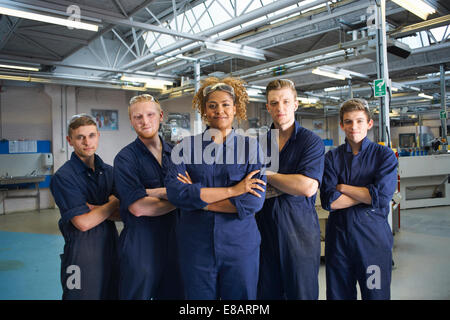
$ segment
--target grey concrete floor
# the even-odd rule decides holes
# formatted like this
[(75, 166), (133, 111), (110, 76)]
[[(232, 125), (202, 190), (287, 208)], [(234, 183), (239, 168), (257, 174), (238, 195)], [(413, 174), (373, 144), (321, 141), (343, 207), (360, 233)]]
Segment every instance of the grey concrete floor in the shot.
[[(448, 274), (450, 270), (450, 206), (401, 210), (401, 227), (394, 237), (394, 246), (393, 255), (395, 266), (392, 274), (391, 295), (393, 300), (414, 299), (427, 299), (445, 300), (450, 299), (450, 278)], [(54, 209), (47, 209), (40, 212), (34, 211), (15, 213), (0, 216), (0, 230), (5, 231), (52, 234), (60, 234), (58, 229), (59, 211)], [(325, 267), (322, 263), (319, 273), (319, 282), (320, 288), (319, 299), (326, 299)], [(122, 227), (122, 223), (116, 223), (120, 231)]]

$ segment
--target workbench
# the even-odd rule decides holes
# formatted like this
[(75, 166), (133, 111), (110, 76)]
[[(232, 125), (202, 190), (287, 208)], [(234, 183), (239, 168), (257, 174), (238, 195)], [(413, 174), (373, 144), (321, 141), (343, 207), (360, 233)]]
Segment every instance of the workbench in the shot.
[[(3, 205), (3, 214), (7, 213), (6, 212), (5, 207), (5, 199), (28, 198), (36, 198), (37, 202), (37, 210), (40, 211), (40, 192), (39, 183), (44, 181), (47, 177), (44, 175), (37, 175), (35, 176), (26, 176), (4, 177), (0, 177), (0, 186), (1, 196), (0, 200)], [(13, 190), (17, 190), (22, 185), (30, 184), (32, 182), (35, 186), (36, 192), (32, 194), (28, 195), (9, 195), (7, 191)]]

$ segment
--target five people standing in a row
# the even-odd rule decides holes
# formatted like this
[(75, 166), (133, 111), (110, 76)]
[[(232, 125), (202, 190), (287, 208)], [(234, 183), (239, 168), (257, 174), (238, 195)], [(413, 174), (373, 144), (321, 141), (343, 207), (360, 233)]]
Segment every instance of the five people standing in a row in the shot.
[[(245, 120), (248, 97), (242, 80), (235, 78), (206, 78), (192, 101), (206, 125), (206, 130), (198, 135), (186, 137), (172, 149), (157, 133), (164, 114), (158, 101), (148, 94), (132, 97), (128, 109), (130, 121), (138, 137), (118, 153), (114, 161), (114, 169), (104, 163), (95, 152), (98, 145), (99, 133), (94, 119), (88, 115), (77, 115), (70, 121), (67, 140), (74, 149), (71, 159), (56, 172), (51, 181), (51, 190), (61, 213), (60, 228), (65, 240), (64, 253), (61, 257), (61, 281), (65, 299), (319, 299), (318, 275), (320, 262), (320, 229), (315, 207), (316, 193), (320, 189), (322, 206), (330, 212), (326, 233), (326, 271), (328, 299), (356, 299), (356, 284), (358, 280), (363, 299), (389, 299), (392, 256), (392, 237), (387, 220), (390, 200), (395, 190), (397, 161), (392, 150), (367, 140), (367, 131), (374, 125), (366, 101), (359, 99), (347, 100), (341, 107), (340, 124), (346, 135), (346, 143), (324, 155), (324, 143), (315, 133), (300, 126), (294, 117), (298, 106), (296, 89), (292, 81), (286, 79), (274, 80), (266, 88), (267, 110), (274, 121), (266, 137), (267, 150), (263, 150), (256, 139), (241, 135), (232, 126), (234, 120)], [(114, 224), (119, 212), (125, 227), (119, 237)], [(278, 164), (274, 169), (267, 165), (268, 156), (277, 153)], [(270, 144), (274, 134), (276, 145)]]

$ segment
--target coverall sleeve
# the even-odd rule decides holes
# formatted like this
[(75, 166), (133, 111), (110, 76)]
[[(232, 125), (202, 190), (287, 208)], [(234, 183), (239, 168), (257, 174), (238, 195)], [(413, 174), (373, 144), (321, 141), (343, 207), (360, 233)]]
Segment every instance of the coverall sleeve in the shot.
[(338, 183), (338, 176), (333, 164), (332, 154), (330, 150), (325, 156), (324, 167), (324, 171), (323, 175), (322, 184), (320, 188), (320, 195), (321, 205), (323, 209), (329, 211), (333, 211), (331, 208), (331, 204), (343, 194), (336, 190), (336, 187)]
[(296, 170), (296, 174), (301, 174), (310, 178), (317, 180), (320, 186), (322, 182), (323, 173), (324, 169), (324, 143), (319, 137), (315, 135), (311, 135), (307, 141), (305, 148), (303, 152), (302, 159), (299, 166)]
[(167, 193), (168, 200), (174, 205), (179, 208), (192, 211), (193, 210), (198, 210), (208, 205), (209, 204), (200, 199), (200, 195), (201, 183), (185, 184), (177, 179), (178, 173), (185, 175), (185, 171), (188, 171), (184, 163), (178, 164), (177, 165), (171, 162), (168, 167), (167, 174), (165, 178), (165, 182)]
[(64, 177), (56, 173), (51, 179), (50, 188), (56, 204), (60, 210), (62, 221), (65, 222), (69, 221), (76, 216), (84, 214), (90, 211), (89, 207), (86, 205), (87, 199), (86, 197), (78, 185), (69, 177)]
[(133, 203), (138, 200), (147, 196), (147, 194), (144, 186), (139, 179), (139, 169), (138, 171), (136, 160), (130, 155), (121, 152), (114, 158), (114, 177), (115, 191), (119, 197), (121, 208), (127, 209)]
[(366, 186), (368, 189), (372, 199), (371, 207), (375, 208), (385, 208), (389, 206), (389, 203), (396, 189), (397, 183), (397, 159), (393, 151), (384, 147), (383, 148), (380, 157), (380, 165), (375, 175), (373, 183)]
[[(230, 202), (236, 207), (239, 219), (243, 219), (248, 216), (253, 215), (257, 212), (261, 210), (263, 206), (265, 198), (265, 191), (256, 190), (261, 196), (260, 198), (252, 194), (248, 193), (243, 194), (239, 196), (230, 198)], [(264, 154), (259, 144), (256, 139), (251, 139), (247, 141), (250, 144), (256, 144), (257, 152), (249, 152), (248, 158), (249, 160), (249, 165), (247, 166), (247, 170), (244, 177), (254, 170), (262, 170), (252, 177), (260, 179), (267, 183), (267, 176), (262, 174), (263, 170), (262, 159), (264, 159)], [(230, 180), (233, 180), (233, 169), (229, 171), (230, 176)], [(249, 150), (254, 150), (254, 148), (249, 148)], [(239, 179), (236, 183), (242, 180), (243, 179)], [(236, 172), (236, 176), (240, 175)], [(262, 186), (264, 189), (265, 190), (265, 186)], [(242, 173), (239, 174), (242, 176)]]

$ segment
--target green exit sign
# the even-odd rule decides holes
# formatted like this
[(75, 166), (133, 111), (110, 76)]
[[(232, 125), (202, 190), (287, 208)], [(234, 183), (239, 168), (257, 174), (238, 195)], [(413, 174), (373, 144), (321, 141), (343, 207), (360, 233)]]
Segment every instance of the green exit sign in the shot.
[(386, 96), (386, 81), (385, 83), (384, 79), (377, 79), (375, 80), (374, 81), (374, 95), (375, 97), (379, 97)]
[(440, 112), (440, 119), (447, 119), (447, 112), (443, 110), (441, 111)]

